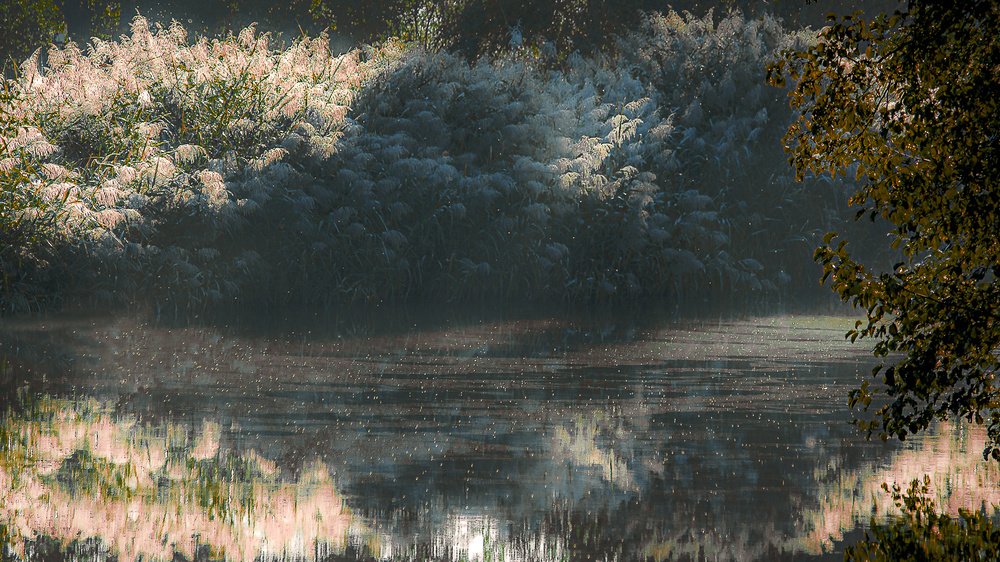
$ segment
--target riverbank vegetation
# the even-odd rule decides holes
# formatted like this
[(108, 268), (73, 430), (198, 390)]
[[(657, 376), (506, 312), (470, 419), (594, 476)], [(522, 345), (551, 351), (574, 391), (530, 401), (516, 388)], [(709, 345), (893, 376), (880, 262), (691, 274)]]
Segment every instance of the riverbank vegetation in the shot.
[[(900, 259), (890, 268), (868, 262), (846, 245), (852, 236), (831, 231), (815, 254), (837, 295), (866, 314), (846, 336), (853, 340), (871, 338), (875, 356), (882, 359), (869, 380), (851, 392), (848, 404), (860, 412), (853, 422), (870, 436), (905, 439), (945, 419), (960, 418), (989, 429), (982, 456), (1000, 461), (1000, 394), (996, 385), (1000, 336), (996, 321), (1000, 300), (996, 279), (1000, 266), (996, 242), (998, 205), (996, 130), (998, 81), (995, 70), (999, 52), (1000, 7), (994, 0), (958, 4), (933, 0), (911, 0), (904, 11), (872, 18), (846, 16), (823, 31), (819, 41), (805, 50), (791, 51), (772, 69), (771, 82), (783, 87), (787, 76), (795, 85), (790, 100), (801, 112), (785, 139), (800, 177), (813, 173), (850, 174), (862, 182), (851, 202), (860, 208), (857, 217), (883, 218), (892, 225), (888, 245), (901, 251)], [(928, 487), (915, 480), (905, 495), (897, 486), (892, 493), (898, 504), (906, 507), (904, 518), (888, 526), (873, 525), (873, 534), (848, 554), (850, 559), (995, 559), (1000, 535), (995, 530), (995, 510), (961, 511), (957, 518), (939, 514), (923, 496)]]
[(822, 233), (844, 224), (849, 183), (816, 177), (797, 183), (776, 140), (792, 120), (782, 91), (764, 85), (764, 65), (783, 49), (803, 47), (816, 39), (809, 31), (789, 32), (772, 18), (697, 17), (672, 13), (647, 15), (641, 25), (601, 52), (586, 56), (547, 44), (517, 46), (514, 35), (506, 52), (471, 63), (462, 57), (394, 39), (335, 55), (324, 36), (303, 39), (279, 50), (252, 27), (220, 40), (189, 36), (180, 24), (154, 29), (138, 16), (128, 37), (37, 52), (4, 87), (1, 176), (4, 239), (0, 304), (5, 315), (74, 303), (148, 303), (159, 314), (182, 318), (220, 308), (314, 306), (415, 301), (527, 300), (574, 303), (653, 299), (720, 299), (729, 302), (790, 300), (816, 282), (808, 257)]

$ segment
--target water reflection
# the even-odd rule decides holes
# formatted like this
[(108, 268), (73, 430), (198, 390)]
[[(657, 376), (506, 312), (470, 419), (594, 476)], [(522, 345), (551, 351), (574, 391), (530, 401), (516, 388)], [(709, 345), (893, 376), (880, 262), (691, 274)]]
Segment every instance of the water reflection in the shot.
[[(249, 561), (260, 555), (314, 556), (319, 551), (342, 551), (349, 538), (371, 535), (345, 508), (343, 499), (322, 463), (315, 463), (302, 470), (295, 481), (284, 481), (277, 466), (250, 450), (240, 454), (219, 447), (220, 427), (207, 421), (194, 436), (186, 427), (175, 424), (148, 426), (137, 424), (135, 418), (117, 416), (106, 404), (93, 400), (71, 401), (45, 398), (35, 401), (20, 416), (9, 412), (2, 423), (5, 443), (0, 482), (0, 511), (9, 533), (21, 539), (42, 535), (67, 541), (79, 537), (100, 537), (110, 552), (124, 559), (173, 559), (176, 553), (191, 560), (202, 544), (210, 557)], [(24, 557), (24, 540), (14, 540), (12, 546)]]
[(6, 348), (34, 349), (36, 357), (62, 355), (58, 368), (36, 360), (35, 384), (47, 393), (97, 397), (43, 402), (39, 413), (5, 422), (25, 457), (5, 451), (3, 515), (23, 537), (38, 532), (62, 538), (97, 535), (126, 559), (189, 557), (209, 543), (212, 555), (235, 559), (294, 557), (321, 558), (330, 553), (360, 552), (391, 559), (535, 560), (652, 558), (765, 559), (784, 554), (819, 555), (837, 548), (844, 535), (892, 506), (879, 488), (882, 481), (903, 483), (926, 472), (932, 474), (939, 504), (954, 510), (999, 502), (996, 468), (981, 462), (982, 433), (948, 425), (903, 447), (863, 442), (846, 423), (845, 394), (871, 367), (864, 350), (842, 342), (847, 318), (780, 317), (644, 330), (550, 320), (507, 322), (351, 338), (312, 334), (277, 337), (239, 337), (208, 329), (159, 329), (126, 319), (57, 321), (8, 327)]
[(996, 463), (984, 462), (981, 455), (987, 438), (985, 429), (969, 427), (960, 423), (938, 424), (932, 432), (893, 454), (889, 462), (871, 464), (859, 470), (846, 470), (833, 462), (817, 467), (816, 474), (818, 505), (805, 513), (804, 518), (812, 523), (812, 530), (801, 542), (807, 549), (828, 548), (856, 523), (862, 523), (871, 515), (882, 516), (899, 512), (889, 495), (881, 489), (881, 483), (897, 484), (905, 490), (912, 480), (930, 476), (935, 505), (954, 515), (961, 509), (993, 509), (1000, 504), (1000, 466)]

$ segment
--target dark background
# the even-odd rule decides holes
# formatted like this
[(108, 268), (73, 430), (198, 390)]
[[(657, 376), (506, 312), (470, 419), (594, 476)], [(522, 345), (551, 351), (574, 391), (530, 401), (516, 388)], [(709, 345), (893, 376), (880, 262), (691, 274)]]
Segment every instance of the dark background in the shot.
[(420, 41), (430, 48), (461, 52), (470, 58), (501, 53), (509, 43), (511, 27), (518, 27), (528, 46), (548, 41), (563, 53), (578, 51), (587, 53), (604, 48), (614, 36), (638, 25), (642, 11), (687, 11), (699, 17), (712, 10), (717, 17), (735, 9), (752, 18), (769, 14), (781, 18), (788, 27), (823, 26), (829, 12), (841, 15), (861, 10), (870, 15), (894, 10), (902, 4), (894, 0), (830, 0), (808, 3), (804, 0), (584, 0), (330, 0), (291, 0), (283, 3), (266, 0), (7, 0), (11, 4), (0, 12), (0, 60), (9, 77), (14, 67), (40, 46), (68, 38), (85, 45), (91, 37), (116, 38), (127, 31), (132, 18), (139, 13), (154, 23), (166, 25), (176, 19), (193, 35), (218, 35), (237, 31), (255, 21), (261, 31), (271, 31), (277, 40), (290, 39), (303, 33), (314, 35), (327, 31), (336, 49), (345, 50), (360, 42), (370, 42), (394, 35)]

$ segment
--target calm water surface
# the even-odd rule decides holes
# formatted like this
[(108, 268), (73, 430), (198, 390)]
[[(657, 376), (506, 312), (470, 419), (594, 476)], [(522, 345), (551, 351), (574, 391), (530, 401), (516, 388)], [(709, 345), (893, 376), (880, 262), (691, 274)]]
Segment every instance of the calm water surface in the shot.
[(209, 557), (252, 560), (258, 557), (509, 560), (842, 559), (843, 539), (892, 504), (878, 486), (930, 473), (939, 504), (954, 509), (998, 502), (996, 469), (981, 462), (982, 433), (946, 425), (924, 438), (902, 445), (865, 442), (847, 422), (846, 395), (874, 366), (866, 346), (844, 342), (851, 318), (781, 316), (760, 319), (674, 324), (664, 328), (637, 328), (606, 321), (537, 320), (459, 323), (427, 330), (397, 330), (391, 335), (338, 335), (316, 331), (264, 336), (232, 335), (218, 328), (161, 329), (131, 319), (54, 318), (5, 326), (8, 363), (25, 366), (37, 392), (54, 397), (41, 421), (8, 420), (9, 432), (23, 435), (32, 460), (7, 477), (0, 513), (22, 537), (38, 533), (66, 540), (96, 535), (123, 558)]

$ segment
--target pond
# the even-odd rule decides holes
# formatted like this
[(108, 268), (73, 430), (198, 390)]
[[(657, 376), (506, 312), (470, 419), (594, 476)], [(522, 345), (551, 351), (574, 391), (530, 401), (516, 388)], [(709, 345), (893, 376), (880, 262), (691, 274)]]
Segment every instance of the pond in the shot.
[(892, 503), (879, 486), (930, 474), (938, 504), (952, 509), (998, 503), (997, 469), (981, 461), (983, 433), (957, 425), (942, 425), (922, 438), (901, 443), (866, 442), (847, 421), (846, 395), (874, 365), (865, 345), (850, 345), (842, 336), (854, 320), (845, 317), (795, 316), (641, 324), (602, 319), (545, 318), (443, 322), (431, 327), (399, 327), (389, 330), (164, 328), (130, 318), (66, 316), (6, 323), (3, 341), (8, 370), (32, 381), (20, 412), (7, 415), (3, 426), (8, 443), (0, 476), (0, 518), (15, 550), (37, 556), (53, 543), (101, 558), (187, 559), (682, 560), (842, 559), (845, 540), (854, 540), (872, 515), (883, 516)]

